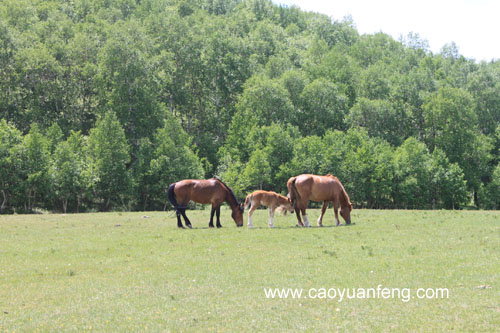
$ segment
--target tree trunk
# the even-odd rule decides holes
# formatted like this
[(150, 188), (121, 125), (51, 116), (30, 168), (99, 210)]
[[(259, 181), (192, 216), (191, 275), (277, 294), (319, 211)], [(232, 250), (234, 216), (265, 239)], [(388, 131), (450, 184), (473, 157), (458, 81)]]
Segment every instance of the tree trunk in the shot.
[(0, 214), (4, 212), (3, 211), (5, 207), (7, 200), (7, 196), (5, 190), (2, 189), (3, 200), (1, 205), (0, 206)]

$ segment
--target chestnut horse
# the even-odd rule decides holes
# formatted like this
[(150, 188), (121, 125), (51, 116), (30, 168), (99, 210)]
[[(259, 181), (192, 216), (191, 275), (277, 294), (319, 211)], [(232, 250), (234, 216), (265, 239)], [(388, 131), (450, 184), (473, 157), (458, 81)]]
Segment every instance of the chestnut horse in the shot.
[(338, 208), (340, 204), (341, 209), (340, 213), (347, 225), (351, 223), (350, 213), (353, 205), (350, 201), (349, 197), (340, 181), (335, 177), (329, 174), (325, 176), (321, 176), (308, 174), (304, 174), (290, 178), (287, 183), (289, 193), (288, 195), (294, 205), (299, 225), (304, 226), (301, 219), (299, 212), (301, 212), (306, 226), (311, 227), (306, 215), (306, 208), (309, 200), (316, 201), (323, 201), (323, 205), (320, 216), (317, 221), (318, 226), (322, 226), (322, 219), (329, 202), (333, 202), (336, 223), (337, 227), (340, 223), (338, 216)]
[(205, 180), (196, 180), (190, 179), (184, 180), (171, 184), (168, 189), (168, 199), (176, 210), (178, 228), (184, 228), (181, 221), (181, 214), (183, 217), (187, 227), (192, 228), (191, 223), (187, 217), (185, 212), (188, 204), (191, 200), (197, 203), (204, 204), (211, 204), (212, 206), (209, 227), (214, 228), (213, 221), (214, 213), (216, 213), (217, 219), (216, 226), (218, 228), (222, 227), (220, 220), (220, 207), (223, 202), (227, 202), (232, 210), (232, 217), (239, 228), (243, 225), (243, 205), (238, 202), (233, 192), (227, 185), (217, 178)]
[(287, 210), (293, 213), (293, 209), (292, 202), (288, 198), (281, 195), (277, 193), (270, 191), (257, 190), (253, 192), (247, 196), (244, 205), (245, 209), (248, 209), (251, 205), (251, 207), (248, 213), (248, 227), (251, 228), (253, 227), (251, 217), (253, 213), (260, 205), (267, 206), (269, 209), (269, 227), (274, 227), (273, 221), (274, 213), (277, 208), (283, 210), (286, 215)]

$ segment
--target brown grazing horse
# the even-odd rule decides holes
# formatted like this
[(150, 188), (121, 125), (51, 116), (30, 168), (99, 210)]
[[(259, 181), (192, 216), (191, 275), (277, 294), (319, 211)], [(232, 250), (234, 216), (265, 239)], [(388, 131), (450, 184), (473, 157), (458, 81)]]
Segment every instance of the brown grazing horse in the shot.
[(303, 226), (299, 211), (301, 212), (305, 222), (305, 226), (311, 227), (306, 215), (306, 208), (309, 200), (320, 202), (323, 201), (323, 205), (320, 216), (317, 221), (318, 226), (322, 226), (322, 219), (329, 202), (333, 202), (336, 223), (337, 227), (340, 223), (338, 216), (338, 207), (341, 206), (341, 215), (348, 225), (351, 223), (350, 213), (353, 205), (350, 201), (349, 197), (340, 181), (335, 177), (331, 175), (322, 176), (308, 174), (304, 174), (290, 178), (287, 183), (289, 193), (288, 195), (294, 205), (299, 225)]
[(231, 189), (219, 179), (213, 178), (206, 180), (196, 180), (190, 179), (184, 180), (171, 184), (168, 189), (168, 199), (176, 210), (178, 227), (184, 228), (181, 221), (181, 214), (183, 217), (187, 227), (192, 228), (191, 223), (187, 217), (185, 212), (188, 204), (191, 200), (197, 203), (204, 204), (211, 204), (212, 206), (209, 227), (213, 228), (213, 218), (215, 212), (217, 217), (217, 228), (222, 227), (220, 220), (220, 207), (223, 202), (227, 202), (232, 210), (232, 217), (239, 228), (243, 225), (243, 205), (239, 203)]
[(273, 221), (274, 213), (277, 208), (283, 210), (286, 215), (287, 210), (293, 213), (293, 209), (292, 202), (288, 198), (281, 195), (277, 193), (270, 191), (257, 190), (253, 192), (247, 196), (244, 205), (245, 209), (248, 209), (251, 205), (251, 207), (248, 213), (248, 227), (251, 228), (253, 227), (251, 217), (253, 213), (260, 205), (267, 206), (269, 209), (269, 227), (274, 227)]

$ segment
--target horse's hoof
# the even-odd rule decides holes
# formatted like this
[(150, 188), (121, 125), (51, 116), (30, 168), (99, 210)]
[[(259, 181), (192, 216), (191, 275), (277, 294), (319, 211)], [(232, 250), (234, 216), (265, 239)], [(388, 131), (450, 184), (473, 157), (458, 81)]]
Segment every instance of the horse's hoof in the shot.
[(210, 225), (209, 223), (209, 228), (214, 228), (214, 225)]
[(190, 224), (186, 226), (189, 228), (192, 229), (192, 225)]
[(181, 229), (185, 229), (185, 227), (183, 226), (179, 226), (178, 224), (178, 228)]
[(323, 225), (322, 224), (318, 224), (318, 227), (323, 227)]
[(217, 225), (217, 228), (222, 228), (222, 225)]

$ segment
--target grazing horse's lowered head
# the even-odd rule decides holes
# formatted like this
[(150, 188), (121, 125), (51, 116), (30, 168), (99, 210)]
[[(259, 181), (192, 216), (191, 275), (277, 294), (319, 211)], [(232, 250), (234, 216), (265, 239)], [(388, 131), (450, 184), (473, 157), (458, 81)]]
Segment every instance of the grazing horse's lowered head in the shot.
[(334, 175), (327, 174), (326, 177), (329, 177), (336, 181), (340, 184), (341, 192), (339, 196), (340, 205), (341, 209), (340, 210), (340, 214), (344, 220), (345, 220), (347, 225), (351, 224), (351, 219), (350, 214), (353, 208), (353, 203), (351, 203), (348, 195), (343, 186), (340, 182), (337, 177), (333, 176)]
[(243, 225), (243, 221), (244, 205), (243, 203), (239, 203), (236, 207), (231, 207), (232, 209), (232, 213), (231, 215), (233, 219), (238, 227), (242, 227)]
[(288, 212), (291, 214), (295, 213), (294, 212), (293, 204), (291, 200), (287, 197), (285, 198), (287, 199), (286, 203), (280, 205), (276, 210), (286, 216)]
[(340, 214), (346, 222), (347, 225), (351, 224), (351, 219), (350, 214), (352, 210), (353, 205), (351, 202), (349, 205), (344, 208), (341, 208), (340, 213)]

